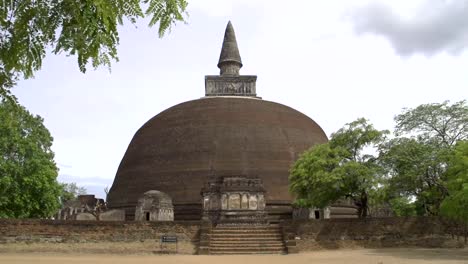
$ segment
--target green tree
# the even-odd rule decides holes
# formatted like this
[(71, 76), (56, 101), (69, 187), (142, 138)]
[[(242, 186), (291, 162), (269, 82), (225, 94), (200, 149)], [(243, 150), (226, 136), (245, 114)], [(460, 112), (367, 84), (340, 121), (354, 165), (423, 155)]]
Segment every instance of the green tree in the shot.
[(346, 125), (331, 136), (331, 140), (325, 144), (315, 146), (303, 153), (293, 166), (290, 172), (290, 191), (296, 195), (298, 205), (303, 206), (325, 207), (343, 198), (351, 199), (359, 207), (359, 217), (363, 218), (367, 216), (369, 201), (379, 188), (379, 184), (383, 172), (375, 157), (368, 149), (377, 147), (384, 139), (388, 131), (381, 131), (377, 130), (363, 118)]
[(445, 178), (446, 164), (448, 149), (438, 147), (438, 144), (428, 144), (416, 139), (408, 138), (396, 138), (385, 143), (381, 148), (380, 159), (387, 171), (388, 183), (389, 185), (387, 189), (388, 195), (388, 200), (402, 198), (406, 200), (415, 199), (415, 209), (419, 215), (437, 215), (438, 213), (440, 204), (448, 193), (445, 183)]
[(448, 100), (442, 103), (424, 104), (412, 109), (406, 109), (400, 114), (395, 117), (396, 125), (395, 134), (398, 136), (407, 135), (411, 135), (419, 141), (430, 144), (437, 144), (442, 147), (453, 146), (457, 141), (468, 139), (468, 104), (463, 100), (450, 105)]
[(442, 201), (450, 194), (446, 186), (446, 173), (448, 166), (448, 159), (457, 141), (468, 139), (468, 106), (464, 100), (450, 105), (448, 101), (442, 103), (428, 104), (421, 105), (413, 109), (405, 109), (402, 114), (395, 116), (396, 128), (395, 133), (398, 137), (387, 142), (381, 149), (381, 159), (388, 172), (391, 193), (390, 198), (406, 197), (404, 199), (415, 199), (415, 208), (420, 215), (438, 215)]
[(83, 195), (87, 193), (86, 189), (83, 187), (78, 186), (76, 183), (60, 183), (61, 189), (60, 202), (61, 200), (62, 205), (68, 201), (75, 199), (80, 195)]
[(408, 216), (415, 216), (416, 214), (416, 207), (415, 203), (411, 201), (408, 197), (404, 196), (400, 196), (402, 197), (396, 197), (389, 200), (388, 199), (388, 204), (390, 205), (394, 215), (399, 217)]
[(20, 1), (0, 0), (0, 95), (5, 96), (5, 91), (12, 86), (19, 77), (28, 78), (32, 77), (35, 71), (41, 68), (42, 61), (49, 49), (56, 54), (63, 52), (68, 55), (77, 55), (80, 71), (85, 72), (89, 61), (94, 68), (102, 65), (110, 67), (112, 60), (118, 60), (116, 47), (119, 43), (118, 26), (124, 24), (124, 20), (135, 25), (138, 18), (149, 17), (149, 26), (159, 25), (158, 33), (161, 38), (177, 21), (184, 21), (184, 16), (187, 5), (186, 0), (45, 0), (38, 1), (26, 0)]
[(23, 218), (39, 218), (51, 216), (60, 207), (59, 197), (62, 189), (56, 179), (58, 170), (53, 160), (54, 155), (51, 149), (52, 138), (48, 130), (44, 127), (42, 118), (38, 116), (33, 116), (23, 107), (14, 102), (0, 97), (0, 212), (0, 217)]
[(449, 194), (443, 201), (441, 205), (441, 214), (446, 216), (464, 225), (465, 227), (464, 234), (465, 232), (465, 242), (467, 241), (468, 213), (468, 141), (459, 141), (456, 145), (453, 152), (451, 153), (448, 164), (449, 164), (447, 174), (447, 186)]

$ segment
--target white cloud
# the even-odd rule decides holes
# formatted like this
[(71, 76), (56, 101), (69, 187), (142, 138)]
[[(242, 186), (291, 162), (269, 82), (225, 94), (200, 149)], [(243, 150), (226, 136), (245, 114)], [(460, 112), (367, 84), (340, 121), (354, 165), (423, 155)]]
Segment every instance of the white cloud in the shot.
[(442, 52), (447, 52), (451, 54), (457, 54), (468, 47), (468, 1), (464, 0), (457, 1), (425, 0), (417, 9), (413, 10), (410, 17), (407, 12), (405, 17), (390, 6), (379, 2), (374, 2), (353, 10), (351, 20), (357, 33), (368, 33), (382, 36), (387, 38), (397, 53), (402, 56), (407, 56), (419, 53), (430, 56)]

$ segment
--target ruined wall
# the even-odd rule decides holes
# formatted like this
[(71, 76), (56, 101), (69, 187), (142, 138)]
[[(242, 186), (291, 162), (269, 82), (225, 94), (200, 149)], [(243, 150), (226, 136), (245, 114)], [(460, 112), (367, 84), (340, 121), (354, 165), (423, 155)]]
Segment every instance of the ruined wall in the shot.
[[(0, 252), (51, 252), (68, 252), (109, 253), (129, 254), (134, 253), (160, 253), (160, 240), (162, 235), (176, 235), (178, 239), (178, 253), (187, 254), (195, 254), (198, 246), (200, 235), (200, 222), (167, 222), (79, 221), (27, 220), (10, 220), (0, 219)], [(383, 218), (361, 219), (328, 219), (284, 222), (285, 237), (290, 240), (286, 243), (297, 251), (311, 251), (321, 249), (364, 247), (374, 248), (385, 247), (458, 247), (463, 245), (463, 241), (458, 241), (452, 237), (451, 233), (462, 233), (462, 228), (437, 218)]]
[[(2, 245), (18, 243), (37, 244), (43, 243), (80, 244), (89, 243), (94, 244), (98, 247), (100, 242), (112, 247), (113, 244), (152, 245), (148, 253), (157, 253), (160, 249), (160, 240), (162, 235), (176, 235), (178, 239), (178, 253), (189, 254), (194, 254), (197, 247), (199, 235), (199, 222), (145, 222), (101, 221), (78, 221), (30, 220), (13, 220), (0, 219), (0, 253)], [(141, 248), (149, 248), (146, 246)]]
[(296, 245), (296, 251), (307, 251), (319, 249), (325, 249), (361, 247), (377, 248), (384, 247), (458, 247), (462, 246), (462, 242), (453, 238), (451, 234), (456, 233), (460, 231), (459, 227), (439, 218), (419, 217), (397, 218), (392, 218), (347, 219), (327, 219), (303, 221), (292, 221), (284, 224), (286, 232), (289, 232), (289, 239), (294, 241)]

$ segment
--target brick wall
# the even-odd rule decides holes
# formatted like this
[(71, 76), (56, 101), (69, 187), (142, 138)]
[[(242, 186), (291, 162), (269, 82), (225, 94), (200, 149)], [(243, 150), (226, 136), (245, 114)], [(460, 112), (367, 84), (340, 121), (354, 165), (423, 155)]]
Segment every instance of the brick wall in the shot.
[(36, 220), (32, 219), (28, 220), (0, 219), (0, 244), (8, 244), (20, 242), (33, 243), (52, 243), (50, 242), (63, 243), (104, 242), (136, 242), (153, 241), (158, 244), (162, 235), (177, 235), (180, 252), (190, 254), (195, 253), (197, 247), (199, 235), (199, 222), (126, 222), (104, 221), (78, 221)]
[[(179, 253), (190, 254), (196, 253), (198, 246), (200, 234), (200, 222), (196, 221), (172, 222), (140, 222), (74, 221), (28, 220), (0, 219), (0, 252), (12, 250), (19, 250), (16, 245), (42, 245), (45, 250), (53, 250), (54, 245), (72, 247), (71, 251), (79, 246), (86, 247), (90, 245), (101, 246), (102, 252), (106, 252), (109, 247), (118, 247), (130, 248), (128, 252), (139, 253), (155, 253), (162, 235), (177, 235), (179, 243)], [(463, 245), (463, 241), (458, 241), (450, 235), (457, 232), (455, 226), (438, 218), (414, 217), (412, 218), (384, 218), (358, 219), (331, 219), (283, 222), (286, 237), (294, 244), (297, 251), (307, 251), (321, 249), (360, 247), (458, 247)], [(121, 250), (117, 248), (109, 253)], [(31, 246), (31, 251), (38, 250)]]
[(439, 218), (421, 217), (411, 217), (407, 218), (380, 218), (358, 219), (331, 219), (300, 221), (295, 221), (284, 224), (290, 235), (290, 238), (295, 240), (298, 251), (306, 251), (323, 248), (364, 247), (376, 248), (381, 247), (458, 247), (462, 246), (462, 242), (453, 238), (451, 234), (459, 231), (456, 226)]

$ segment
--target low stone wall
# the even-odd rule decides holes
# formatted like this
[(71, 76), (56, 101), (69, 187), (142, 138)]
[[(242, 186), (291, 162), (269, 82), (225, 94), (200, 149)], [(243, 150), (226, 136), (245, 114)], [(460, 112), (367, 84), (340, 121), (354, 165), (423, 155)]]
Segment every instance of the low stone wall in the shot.
[(328, 249), (360, 247), (376, 248), (385, 247), (463, 247), (462, 241), (457, 241), (452, 235), (458, 228), (439, 218), (421, 217), (410, 217), (408, 218), (380, 218), (358, 219), (328, 219), (301, 221), (293, 221), (284, 223), (285, 236), (294, 241), (288, 245), (292, 245), (296, 244), (296, 248), (291, 251), (309, 251), (319, 249)]
[(139, 222), (95, 221), (73, 221), (69, 220), (65, 221), (49, 220), (15, 220), (0, 219), (0, 252), (3, 248), (7, 251), (7, 245), (16, 243), (35, 244), (47, 243), (76, 244), (79, 248), (79, 244), (91, 243), (98, 247), (105, 245), (111, 247), (118, 244), (125, 244), (137, 246), (140, 242), (142, 251), (138, 252), (138, 247), (134, 253), (154, 253), (170, 251), (175, 251), (175, 245), (164, 244), (162, 250), (160, 246), (161, 235), (175, 235), (178, 239), (177, 249), (178, 253), (187, 254), (195, 254), (198, 246), (199, 232), (200, 227), (199, 222)]
[[(86, 221), (28, 220), (0, 219), (0, 252), (66, 252), (140, 254), (175, 252), (175, 244), (165, 244), (161, 250), (160, 238), (164, 235), (175, 235), (178, 239), (177, 252), (183, 254), (196, 254), (199, 244), (201, 225), (199, 221), (151, 222), (116, 221)], [(374, 248), (387, 247), (463, 247), (463, 238), (459, 242), (450, 235), (461, 230), (452, 224), (439, 218), (415, 217), (413, 218), (382, 218), (360, 219), (330, 219), (283, 222), (283, 230), (290, 253), (327, 249), (362, 247)]]

